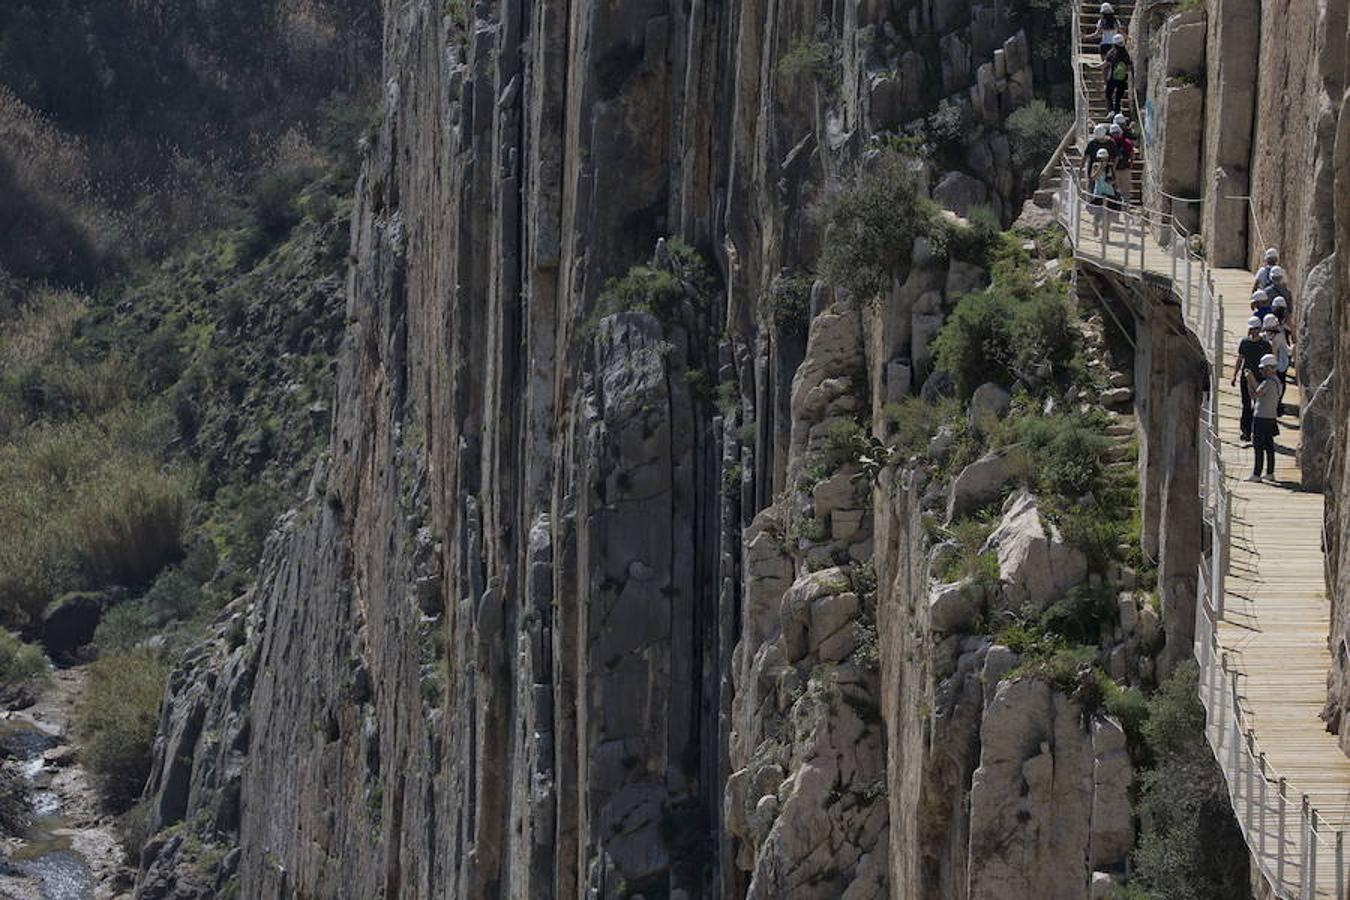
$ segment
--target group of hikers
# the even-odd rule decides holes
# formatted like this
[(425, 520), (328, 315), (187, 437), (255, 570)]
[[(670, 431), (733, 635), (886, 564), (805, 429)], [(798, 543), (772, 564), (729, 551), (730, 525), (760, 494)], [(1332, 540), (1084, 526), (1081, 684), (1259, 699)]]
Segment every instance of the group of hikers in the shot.
[[(1251, 297), (1251, 316), (1247, 322), (1247, 335), (1239, 343), (1231, 383), (1240, 384), (1242, 404), (1240, 423), (1241, 442), (1254, 448), (1254, 467), (1246, 481), (1274, 483), (1275, 436), (1279, 433), (1278, 419), (1288, 411), (1283, 401), (1294, 353), (1292, 295), (1276, 248), (1268, 248), (1257, 273)], [(1095, 125), (1084, 152), (1084, 168), (1093, 215), (1093, 233), (1100, 236), (1104, 217), (1109, 231), (1112, 214), (1122, 208), (1130, 194), (1130, 181), (1137, 137), (1123, 107), (1133, 63), (1126, 46), (1127, 35), (1112, 3), (1102, 2), (1097, 26), (1088, 36), (1097, 38), (1102, 62), (1103, 92), (1111, 120)]]
[(1131, 176), (1137, 137), (1124, 110), (1124, 99), (1133, 63), (1126, 46), (1126, 34), (1112, 4), (1102, 2), (1097, 26), (1089, 36), (1098, 38), (1102, 58), (1103, 88), (1110, 120), (1095, 126), (1084, 155), (1084, 173), (1087, 179), (1093, 216), (1093, 235), (1101, 235), (1103, 215), (1109, 232), (1111, 214), (1121, 209), (1131, 194)]
[(1265, 250), (1263, 264), (1257, 273), (1251, 297), (1251, 316), (1247, 321), (1247, 335), (1239, 343), (1231, 384), (1241, 383), (1242, 406), (1240, 429), (1242, 443), (1252, 445), (1254, 453), (1253, 473), (1245, 480), (1274, 482), (1274, 438), (1279, 433), (1278, 418), (1287, 412), (1283, 399), (1293, 358), (1294, 334), (1291, 312), (1292, 298), (1284, 270), (1279, 264), (1278, 249), (1272, 248)]

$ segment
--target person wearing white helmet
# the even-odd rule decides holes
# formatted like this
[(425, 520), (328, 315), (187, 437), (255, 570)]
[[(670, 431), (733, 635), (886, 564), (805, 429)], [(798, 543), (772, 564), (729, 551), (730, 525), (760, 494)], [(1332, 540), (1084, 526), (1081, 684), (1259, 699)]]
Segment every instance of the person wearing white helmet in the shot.
[(1100, 53), (1104, 57), (1109, 49), (1114, 45), (1116, 36), (1122, 33), (1120, 20), (1111, 3), (1107, 2), (1101, 4), (1099, 8), (1100, 15), (1097, 26), (1089, 35), (1098, 37), (1100, 42)]
[(1123, 127), (1113, 122), (1109, 131), (1112, 140), (1117, 150), (1115, 159), (1116, 179), (1116, 186), (1121, 197), (1127, 199), (1132, 196), (1131, 179), (1135, 148), (1134, 142), (1125, 135)]
[(1084, 174), (1085, 178), (1089, 177), (1093, 167), (1098, 157), (1098, 151), (1105, 148), (1113, 159), (1117, 151), (1115, 142), (1111, 140), (1109, 133), (1110, 123), (1102, 123), (1094, 126), (1092, 134), (1084, 150)]
[(1125, 137), (1132, 141), (1137, 141), (1137, 138), (1132, 127), (1129, 117), (1123, 112), (1117, 112), (1113, 117), (1112, 124), (1120, 126)]
[(1265, 290), (1259, 289), (1252, 293), (1250, 303), (1251, 314), (1261, 319), (1273, 311), (1269, 303), (1269, 295)]
[(1109, 111), (1119, 113), (1122, 107), (1127, 84), (1133, 63), (1126, 46), (1125, 36), (1118, 32), (1114, 35), (1111, 45), (1104, 54), (1104, 83), (1105, 97)]
[[(1109, 150), (1104, 147), (1097, 150), (1090, 174), (1089, 181), (1091, 197), (1089, 201), (1093, 212), (1093, 236), (1101, 235), (1103, 209), (1110, 210), (1117, 207), (1119, 197), (1115, 185), (1115, 172)], [(1109, 231), (1111, 223), (1111, 215), (1108, 210), (1106, 217), (1107, 238), (1109, 241)]]
[(1287, 281), (1285, 269), (1278, 265), (1272, 265), (1269, 272), (1270, 284), (1265, 290), (1272, 302), (1275, 297), (1284, 297), (1288, 303), (1292, 304), (1292, 292)]
[(1264, 480), (1271, 483), (1275, 483), (1274, 468), (1274, 439), (1278, 431), (1277, 419), (1280, 385), (1276, 374), (1277, 360), (1274, 354), (1266, 354), (1259, 361), (1259, 376), (1249, 371), (1244, 373), (1253, 412), (1252, 425), (1252, 444), (1254, 452), (1254, 471), (1246, 480), (1250, 482), (1258, 482)]
[(1277, 249), (1272, 247), (1267, 249), (1263, 255), (1263, 264), (1257, 271), (1253, 289), (1265, 289), (1269, 287), (1271, 282), (1270, 272), (1279, 262), (1279, 253)]
[(1241, 377), (1241, 396), (1240, 433), (1242, 443), (1250, 442), (1252, 438), (1253, 411), (1247, 376), (1259, 371), (1261, 359), (1272, 352), (1272, 347), (1263, 335), (1263, 319), (1254, 315), (1247, 321), (1248, 329), (1247, 336), (1240, 341), (1230, 384), (1237, 385)]
[[(1288, 332), (1276, 313), (1273, 312), (1264, 316), (1262, 324), (1264, 338), (1271, 346), (1271, 352), (1276, 358), (1276, 369), (1280, 384), (1278, 415), (1285, 415), (1285, 409), (1282, 401), (1288, 382), (1288, 371), (1292, 363), (1293, 344)], [(1278, 302), (1284, 298), (1276, 298)]]

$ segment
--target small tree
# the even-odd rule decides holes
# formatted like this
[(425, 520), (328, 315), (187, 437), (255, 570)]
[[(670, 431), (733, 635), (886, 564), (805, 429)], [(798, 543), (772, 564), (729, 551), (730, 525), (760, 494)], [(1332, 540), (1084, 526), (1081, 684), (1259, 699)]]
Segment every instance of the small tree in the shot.
[(1038, 99), (1012, 113), (1007, 120), (1012, 162), (1024, 185), (1033, 184), (1072, 123), (1072, 113), (1068, 110), (1049, 106), (1043, 101)]
[(919, 198), (917, 173), (911, 160), (895, 150), (885, 149), (860, 166), (851, 180), (827, 195), (816, 212), (825, 229), (825, 238), (818, 264), (819, 272), (829, 283), (847, 289), (856, 299), (871, 299), (888, 289), (893, 272), (908, 261), (914, 239), (927, 229), (932, 211)]

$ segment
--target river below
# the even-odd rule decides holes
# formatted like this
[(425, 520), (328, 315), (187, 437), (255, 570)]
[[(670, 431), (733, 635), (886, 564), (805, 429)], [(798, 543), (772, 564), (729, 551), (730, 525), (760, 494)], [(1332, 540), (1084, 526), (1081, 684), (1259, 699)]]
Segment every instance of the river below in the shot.
[(25, 836), (0, 841), (0, 900), (115, 900), (130, 896), (129, 873), (124, 867), (111, 816), (102, 812), (89, 774), (78, 762), (78, 750), (68, 739), (73, 708), (83, 688), (84, 671), (76, 668), (54, 670), (51, 685), (32, 707), (0, 713), (0, 754), (8, 759), (4, 764), (16, 768), (30, 785), (33, 822)]

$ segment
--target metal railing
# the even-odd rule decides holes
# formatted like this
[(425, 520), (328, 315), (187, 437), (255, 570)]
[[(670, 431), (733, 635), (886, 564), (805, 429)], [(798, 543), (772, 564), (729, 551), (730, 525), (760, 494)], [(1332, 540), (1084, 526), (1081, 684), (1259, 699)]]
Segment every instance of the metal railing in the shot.
[[(1197, 253), (1190, 232), (1170, 214), (1124, 204), (1095, 206), (1083, 186), (1083, 172), (1061, 158), (1055, 200), (1057, 218), (1067, 231), (1076, 258), (1123, 275), (1165, 283), (1180, 304), (1185, 325), (1196, 338), (1210, 364), (1209, 390), (1201, 414), (1199, 487), (1204, 520), (1211, 537), (1209, 550), (1198, 567), (1194, 651), (1199, 667), (1199, 696), (1206, 713), (1206, 738), (1223, 773), (1232, 807), (1252, 856), (1277, 897), (1298, 900), (1327, 897), (1345, 898), (1350, 875), (1346, 868), (1344, 832), (1333, 827), (1305, 793), (1297, 793), (1286, 776), (1272, 767), (1243, 708), (1240, 671), (1220, 644), (1218, 624), (1224, 618), (1233, 529), (1233, 497), (1222, 454), (1219, 405), (1225, 341), (1223, 307), (1205, 259)], [(1087, 102), (1079, 50), (1079, 19), (1075, 8), (1074, 62), (1077, 123), (1085, 141)], [(1089, 220), (1099, 226), (1091, 236), (1084, 227)]]

